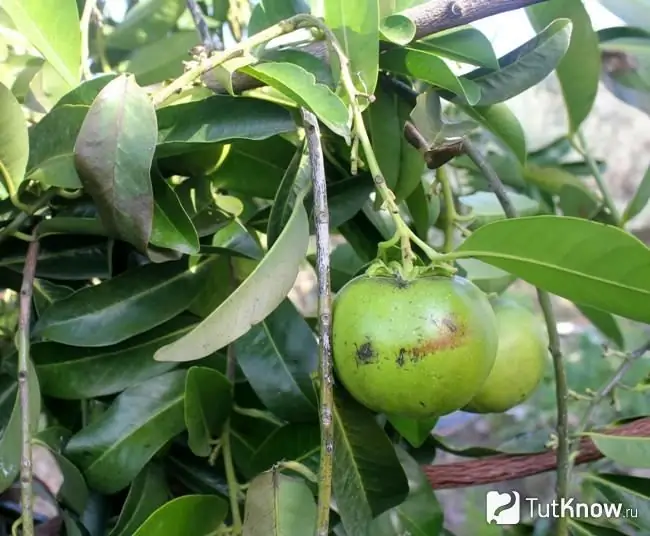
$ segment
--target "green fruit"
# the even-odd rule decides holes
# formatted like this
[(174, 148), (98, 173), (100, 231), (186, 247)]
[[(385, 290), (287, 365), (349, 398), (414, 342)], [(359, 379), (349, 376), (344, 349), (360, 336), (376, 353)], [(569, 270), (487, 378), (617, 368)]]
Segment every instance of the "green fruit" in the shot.
[(544, 375), (548, 360), (548, 339), (542, 323), (531, 311), (513, 302), (501, 298), (492, 301), (498, 324), (498, 348), (496, 360), (488, 379), (464, 410), (475, 413), (501, 413), (527, 400), (538, 386)]
[(418, 418), (440, 416), (459, 409), (469, 402), (487, 378), (495, 359), (497, 348), (496, 318), (487, 296), (468, 280), (458, 277), (422, 277), (408, 281), (396, 277), (363, 275), (352, 280), (344, 286), (335, 298), (333, 309), (333, 358), (338, 377), (349, 392), (361, 403), (372, 410), (390, 415)]

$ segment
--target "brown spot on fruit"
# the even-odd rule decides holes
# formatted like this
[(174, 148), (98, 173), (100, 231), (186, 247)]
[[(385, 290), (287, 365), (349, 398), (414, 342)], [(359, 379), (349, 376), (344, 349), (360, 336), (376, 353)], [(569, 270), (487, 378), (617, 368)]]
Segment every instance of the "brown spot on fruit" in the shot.
[(377, 356), (374, 350), (370, 341), (364, 343), (360, 346), (358, 346), (356, 351), (357, 361), (361, 362), (362, 364), (366, 364), (372, 362), (373, 358)]
[(451, 319), (447, 318), (443, 319), (443, 323), (447, 328), (450, 332), (455, 333), (458, 329), (456, 325)]
[(421, 341), (420, 344), (408, 350), (408, 352), (411, 356), (411, 361), (415, 362), (426, 356), (440, 351), (453, 349), (459, 347), (462, 343), (464, 336), (463, 330), (451, 320), (446, 319), (442, 322), (447, 328), (446, 332), (433, 339)]
[(396, 359), (396, 363), (400, 368), (403, 367), (405, 361), (405, 357), (404, 356), (406, 352), (405, 348), (401, 348), (398, 355)]

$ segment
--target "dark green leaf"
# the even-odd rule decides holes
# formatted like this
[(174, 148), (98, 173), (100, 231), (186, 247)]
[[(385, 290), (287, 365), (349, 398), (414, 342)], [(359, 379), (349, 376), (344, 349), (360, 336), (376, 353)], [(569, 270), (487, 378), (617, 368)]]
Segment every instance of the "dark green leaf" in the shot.
[(597, 36), (593, 29), (590, 17), (582, 0), (550, 0), (541, 4), (530, 6), (526, 10), (529, 19), (534, 29), (539, 33), (556, 19), (564, 18), (571, 20), (573, 26), (569, 47), (556, 69), (563, 95), (569, 121), (569, 131), (574, 134), (589, 114), (594, 104), (598, 88), (601, 64)]
[(210, 266), (211, 259), (192, 269), (185, 260), (160, 264), (150, 264), (130, 270), (113, 279), (78, 291), (47, 309), (37, 322), (33, 333), (47, 340), (75, 346), (106, 346), (120, 342), (157, 326), (169, 320), (187, 308), (201, 291), (205, 275)]
[(471, 117), (479, 122), (489, 130), (508, 148), (513, 152), (521, 164), (525, 166), (527, 155), (527, 150), (525, 133), (520, 123), (517, 118), (506, 104), (502, 103), (498, 103), (490, 106), (465, 107), (461, 108)]
[(185, 421), (188, 432), (188, 444), (194, 455), (206, 457), (210, 455), (213, 447), (211, 441), (218, 437), (225, 422), (229, 416), (232, 404), (232, 385), (221, 373), (213, 369), (198, 366), (189, 368), (186, 376), (185, 393)]
[(279, 136), (275, 136), (267, 140), (261, 141), (239, 141), (230, 145), (225, 161), (208, 178), (215, 187), (224, 190), (266, 199), (273, 199), (285, 173), (296, 151), (296, 147)]
[(98, 349), (74, 347), (49, 342), (33, 344), (31, 350), (34, 363), (44, 394), (57, 398), (75, 400), (89, 399), (118, 393), (141, 382), (174, 369), (176, 364), (156, 362), (150, 358), (158, 348), (190, 331), (199, 321), (194, 317), (182, 315), (174, 318), (160, 326), (119, 344)]
[[(370, 193), (374, 191), (374, 184), (369, 173), (360, 173), (358, 175), (334, 182), (328, 185), (327, 191), (328, 199), (329, 218), (330, 229), (335, 229), (351, 219), (362, 209), (369, 199)], [(305, 199), (305, 208), (308, 210), (310, 222), (310, 234), (315, 234), (313, 190), (310, 190)]]
[(82, 184), (74, 164), (74, 146), (83, 123), (89, 111), (89, 107), (85, 105), (62, 105), (55, 108), (46, 115), (28, 131), (31, 149), (27, 166), (27, 177), (46, 185), (72, 189), (82, 188)]
[[(494, 222), (476, 230), (457, 250), (460, 255), (476, 258), (510, 272), (534, 285), (577, 303), (604, 310), (617, 315), (644, 322), (650, 322), (650, 312), (646, 306), (650, 290), (650, 275), (645, 268), (650, 262), (650, 250), (639, 240), (619, 228), (581, 219), (555, 216), (534, 216)], [(611, 263), (612, 252), (616, 252), (617, 258), (625, 259), (625, 263)]]
[(268, 409), (282, 419), (295, 421), (306, 420), (314, 417), (317, 406), (311, 376), (317, 369), (318, 355), (318, 347), (313, 333), (304, 319), (289, 300), (285, 300), (261, 322), (255, 325), (233, 343), (239, 365), (258, 396)]
[(220, 95), (198, 101), (164, 107), (157, 111), (158, 125), (158, 145), (157, 157), (183, 153), (207, 143), (222, 143), (240, 139), (247, 140), (263, 140), (279, 134), (293, 132), (297, 127), (288, 110), (273, 103), (251, 98)]
[(172, 449), (171, 455), (166, 456), (164, 460), (167, 474), (176, 481), (183, 485), (190, 493), (218, 494), (226, 498), (228, 497), (228, 488), (224, 472), (222, 468), (223, 464), (211, 465), (207, 459), (194, 456), (189, 449), (180, 449), (176, 444)]
[[(500, 70), (481, 68), (473, 71), (462, 77), (463, 82), (472, 81), (480, 94), (480, 100), (476, 101), (465, 99), (468, 104), (485, 106), (503, 102), (521, 93), (540, 82), (554, 70), (564, 56), (569, 46), (572, 29), (571, 21), (567, 19), (558, 19), (551, 23), (541, 32), (531, 40), (499, 59)], [(463, 102), (462, 93), (456, 93), (457, 97), (454, 101)]]
[(186, 370), (169, 372), (146, 381), (125, 391), (114, 400), (108, 410), (96, 420), (75, 434), (67, 444), (65, 453), (83, 472), (90, 486), (100, 492), (108, 494), (116, 493), (127, 486), (158, 451), (171, 439), (184, 429), (183, 405)]
[(481, 91), (475, 82), (456, 76), (445, 61), (428, 50), (410, 47), (393, 48), (381, 54), (380, 59), (381, 68), (395, 73), (414, 77), (430, 84), (435, 87), (444, 89), (462, 97), (461, 101), (473, 105), (478, 103), (481, 96)]
[(52, 450), (46, 445), (35, 440), (33, 445), (47, 448), (63, 478), (62, 485), (57, 494), (58, 499), (76, 513), (80, 515), (84, 512), (89, 495), (89, 491), (83, 476), (78, 468), (56, 450)]
[(54, 4), (45, 5), (38, 0), (3, 0), (2, 7), (11, 18), (17, 30), (22, 33), (43, 56), (69, 88), (76, 86), (80, 79), (81, 57), (81, 39), (79, 15), (76, 2), (72, 0), (63, 0)]
[(650, 199), (650, 166), (649, 166), (637, 189), (632, 199), (629, 203), (624, 212), (622, 220), (624, 224), (629, 221), (639, 214), (645, 207)]
[(650, 527), (650, 512), (648, 508), (650, 497), (650, 481), (646, 478), (634, 476), (605, 473), (596, 474), (588, 472), (585, 476), (586, 483), (597, 490), (606, 500), (605, 504), (616, 514), (608, 517), (624, 518), (643, 532), (647, 531)]
[[(12, 485), (19, 472), (22, 448), (21, 435), (21, 417), (22, 413), (20, 399), (16, 381), (15, 388), (8, 381), (3, 384), (2, 398), (8, 401), (14, 399), (9, 418), (3, 424), (0, 437), (0, 460), (2, 460), (2, 471), (0, 471), (0, 492), (3, 492)], [(36, 432), (41, 409), (41, 398), (37, 376), (30, 360), (28, 372), (30, 422), (31, 431)]]
[[(282, 48), (271, 48), (263, 51), (260, 57), (262, 61), (268, 61), (289, 63), (297, 65), (314, 76), (317, 82), (326, 86), (331, 89), (335, 88), (332, 71), (329, 64), (324, 59), (298, 49)], [(303, 0), (295, 0), (300, 2)]]
[(33, 290), (34, 305), (39, 316), (45, 311), (45, 309), (55, 302), (68, 296), (73, 293), (73, 289), (69, 287), (53, 283), (45, 279), (34, 279)]
[(368, 526), (374, 517), (399, 504), (406, 498), (409, 489), (407, 477), (388, 438), (376, 422), (373, 414), (341, 390), (335, 392), (334, 421), (334, 449), (335, 453), (333, 472), (333, 493), (338, 507), (338, 511), (346, 531), (350, 534), (365, 534)]
[[(263, 252), (259, 244), (244, 225), (239, 220), (232, 220), (231, 222), (222, 227), (214, 234), (212, 242), (213, 247), (219, 249), (221, 253), (228, 253), (234, 256), (239, 255), (247, 259), (261, 259)], [(203, 250), (208, 248), (201, 248)]]
[(162, 177), (154, 177), (153, 183), (154, 205), (153, 220), (150, 239), (150, 243), (157, 247), (168, 248), (186, 254), (196, 254), (199, 250), (199, 238), (192, 222), (173, 189)]
[(25, 175), (29, 152), (29, 142), (25, 116), (19, 103), (13, 95), (9, 88), (0, 83), (0, 115), (3, 119), (0, 131), (0, 175), (2, 183), (8, 194), (15, 194)]
[(417, 43), (416, 47), (433, 52), (439, 55), (458, 62), (470, 64), (495, 70), (499, 69), (499, 63), (489, 39), (477, 29), (467, 26), (452, 29), (437, 33)]
[(425, 160), (420, 152), (411, 145), (407, 140), (405, 136), (402, 136), (399, 166), (399, 172), (398, 181), (394, 192), (396, 201), (401, 202), (409, 197), (421, 182), (426, 167)]
[(54, 109), (66, 105), (81, 105), (90, 107), (97, 96), (106, 85), (118, 76), (116, 73), (107, 73), (105, 74), (99, 74), (92, 78), (83, 82), (66, 94), (55, 104)]
[(602, 204), (589, 189), (583, 186), (579, 187), (573, 184), (565, 184), (561, 189), (559, 193), (559, 206), (564, 216), (570, 216), (588, 219), (592, 219), (600, 212)]
[[(137, 83), (144, 86), (162, 82), (167, 79), (175, 78), (183, 74), (183, 61), (190, 60), (190, 49), (196, 45), (200, 44), (200, 39), (196, 30), (178, 32), (165, 36), (158, 40), (136, 49), (124, 66), (124, 71), (135, 75)], [(164, 55), (160, 51), (165, 51)]]
[(119, 516), (115, 525), (107, 536), (129, 536), (157, 509), (166, 503), (170, 497), (164, 473), (159, 466), (150, 463), (134, 478)]
[(106, 45), (111, 48), (126, 50), (131, 50), (146, 44), (160, 39), (171, 30), (185, 9), (185, 2), (181, 0), (142, 0), (132, 7), (118, 26), (106, 37)]
[(349, 243), (343, 243), (336, 246), (330, 254), (331, 281), (332, 291), (338, 292), (365, 264)]
[(620, 324), (614, 316), (604, 311), (585, 306), (578, 305), (577, 307), (580, 311), (600, 332), (617, 345), (619, 349), (623, 349), (625, 342)]
[(299, 104), (309, 109), (329, 128), (337, 134), (347, 139), (350, 137), (350, 128), (348, 124), (348, 109), (341, 100), (326, 86), (317, 82), (314, 75), (301, 67), (290, 63), (267, 62), (251, 66), (245, 67), (240, 71), (262, 81), (267, 85), (276, 89)]
[(145, 251), (150, 237), (154, 210), (153, 195), (150, 173), (155, 148), (157, 125), (153, 104), (144, 90), (137, 85), (132, 77), (122, 76), (110, 82), (98, 95), (85, 118), (74, 148), (75, 165), (84, 188), (95, 201), (103, 226), (115, 236), (133, 244), (141, 251)]
[(388, 420), (398, 433), (415, 448), (419, 448), (426, 440), (430, 435), (438, 419), (437, 417), (427, 419), (419, 420), (395, 416), (388, 416)]
[(253, 8), (247, 30), (249, 35), (253, 35), (275, 24), (300, 13), (310, 13), (309, 6), (304, 0), (260, 0)]
[(243, 532), (243, 536), (294, 536), (310, 534), (316, 529), (317, 513), (317, 507), (310, 489), (303, 480), (290, 477), (276, 471), (270, 471), (257, 476), (251, 483), (246, 495), (245, 514)]
[(315, 423), (290, 423), (275, 430), (268, 437), (256, 450), (251, 461), (251, 465), (257, 474), (258, 473), (271, 469), (273, 465), (283, 460), (290, 460), (300, 462), (314, 471), (318, 471), (320, 452), (320, 426)]
[(574, 536), (622, 536), (625, 534), (612, 527), (609, 527), (585, 521), (581, 521), (571, 518), (568, 522), (571, 533)]
[(397, 455), (407, 476), (409, 485), (409, 494), (405, 501), (382, 514), (372, 521), (370, 533), (374, 536), (399, 536), (406, 534), (413, 536), (427, 536), (441, 534), (443, 519), (443, 513), (429, 482), (421, 470), (418, 463), (402, 449), (398, 447)]
[(285, 298), (294, 284), (300, 265), (305, 256), (309, 238), (309, 226), (306, 212), (301, 202), (298, 202), (287, 224), (275, 243), (244, 282), (212, 313), (206, 318), (191, 332), (179, 340), (158, 350), (154, 356), (157, 361), (190, 361), (202, 358), (224, 347), (248, 332), (251, 327), (265, 319)]
[(377, 0), (362, 2), (348, 2), (344, 0), (325, 0), (323, 4), (324, 12), (324, 22), (333, 32), (342, 48), (343, 52), (350, 62), (350, 68), (356, 88), (365, 95), (373, 95), (376, 86), (378, 74), (379, 40), (379, 9)]
[(421, 180), (412, 193), (406, 200), (407, 206), (412, 219), (416, 234), (421, 239), (426, 240), (428, 236), (428, 232), (431, 226), (437, 221), (440, 210), (440, 201), (438, 197), (426, 191), (424, 183)]
[(312, 171), (306, 139), (301, 147), (297, 150), (287, 169), (279, 186), (269, 215), (267, 227), (267, 244), (270, 248), (278, 238), (290, 218), (296, 203), (302, 201), (312, 184)]
[(157, 536), (163, 534), (167, 536), (210, 536), (215, 534), (224, 521), (228, 512), (227, 503), (220, 497), (213, 495), (187, 495), (173, 499), (160, 507), (140, 526), (133, 536)]

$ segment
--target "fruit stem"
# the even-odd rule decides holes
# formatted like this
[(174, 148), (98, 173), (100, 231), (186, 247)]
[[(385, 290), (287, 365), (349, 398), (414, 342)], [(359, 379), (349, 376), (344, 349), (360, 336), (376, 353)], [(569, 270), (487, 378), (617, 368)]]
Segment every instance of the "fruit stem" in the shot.
[[(568, 403), (569, 393), (567, 377), (563, 359), (557, 325), (550, 296), (547, 292), (537, 288), (538, 301), (542, 310), (546, 325), (549, 339), (549, 350), (553, 360), (556, 388), (557, 420), (557, 471), (556, 492), (558, 503), (567, 499), (571, 467), (568, 422)], [(479, 169), (486, 179), (502, 207), (507, 218), (517, 218), (517, 213), (507, 194), (505, 186), (493, 168), (469, 139), (464, 139), (463, 148), (467, 155)], [(568, 532), (568, 517), (561, 517), (557, 519), (556, 532), (557, 536), (566, 536)]]
[(329, 214), (327, 199), (327, 189), (323, 155), (318, 120), (313, 113), (303, 108), (301, 111), (307, 139), (313, 186), (314, 220), (315, 225), (318, 298), (319, 350), (319, 373), (318, 377), (320, 410), (320, 460), (318, 482), (318, 495), (317, 522), (315, 532), (316, 536), (326, 536), (329, 532), (329, 519), (331, 504), (334, 445), (333, 415), (334, 411), (333, 388), (333, 370), (331, 340), (331, 310)]

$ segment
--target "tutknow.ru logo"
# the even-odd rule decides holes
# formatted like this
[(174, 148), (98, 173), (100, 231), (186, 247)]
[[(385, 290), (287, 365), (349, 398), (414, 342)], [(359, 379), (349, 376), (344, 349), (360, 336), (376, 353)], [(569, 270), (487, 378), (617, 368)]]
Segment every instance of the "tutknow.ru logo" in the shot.
[[(553, 500), (549, 503), (542, 503), (536, 498), (525, 498), (530, 518), (553, 518), (568, 517), (580, 519), (599, 519), (636, 518), (638, 514), (637, 508), (624, 508), (621, 503), (585, 503), (577, 502), (574, 498), (564, 499), (560, 501)], [(520, 494), (515, 491), (503, 492), (491, 491), (486, 494), (486, 519), (488, 523), (499, 525), (514, 525), (520, 523), (522, 508)]]

